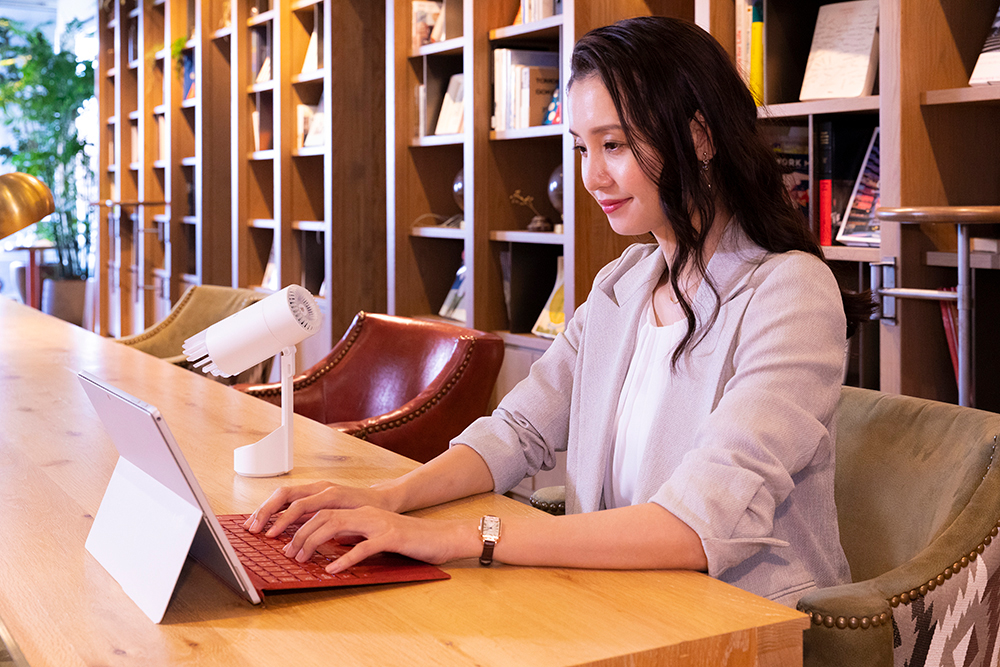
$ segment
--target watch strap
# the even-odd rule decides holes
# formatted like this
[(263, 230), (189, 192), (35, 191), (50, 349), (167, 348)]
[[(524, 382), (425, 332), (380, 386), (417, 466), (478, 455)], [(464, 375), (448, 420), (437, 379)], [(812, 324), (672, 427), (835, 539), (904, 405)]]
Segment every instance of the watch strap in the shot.
[(483, 566), (490, 566), (493, 561), (493, 553), (496, 542), (492, 540), (484, 540), (483, 545), (483, 551), (479, 559), (480, 564)]

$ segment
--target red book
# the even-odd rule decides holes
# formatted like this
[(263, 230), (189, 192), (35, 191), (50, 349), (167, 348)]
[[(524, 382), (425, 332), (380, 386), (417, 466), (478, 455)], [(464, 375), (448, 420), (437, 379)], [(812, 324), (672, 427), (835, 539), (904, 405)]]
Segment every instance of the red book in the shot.
[[(940, 301), (940, 305), (946, 338), (957, 384), (958, 379), (958, 352), (957, 348), (958, 332), (958, 322), (957, 303), (952, 301)], [(943, 289), (956, 292), (957, 288), (944, 287)]]
[(832, 123), (828, 121), (819, 122), (818, 133), (818, 166), (817, 170), (818, 192), (817, 204), (818, 208), (818, 233), (820, 244), (824, 246), (830, 246), (833, 242), (833, 223), (832, 219), (833, 205), (833, 171), (832, 167), (833, 151)]

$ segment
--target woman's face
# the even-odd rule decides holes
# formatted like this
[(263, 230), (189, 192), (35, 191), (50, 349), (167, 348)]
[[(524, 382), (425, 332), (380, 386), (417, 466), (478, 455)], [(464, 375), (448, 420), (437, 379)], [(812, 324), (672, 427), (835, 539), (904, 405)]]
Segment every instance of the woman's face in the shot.
[(620, 235), (641, 235), (651, 232), (660, 242), (673, 236), (660, 202), (657, 186), (641, 168), (635, 156), (633, 147), (629, 145), (611, 97), (599, 76), (594, 75), (574, 82), (567, 96), (569, 130), (582, 157), (582, 177), (585, 188), (597, 201), (607, 216), (613, 230)]

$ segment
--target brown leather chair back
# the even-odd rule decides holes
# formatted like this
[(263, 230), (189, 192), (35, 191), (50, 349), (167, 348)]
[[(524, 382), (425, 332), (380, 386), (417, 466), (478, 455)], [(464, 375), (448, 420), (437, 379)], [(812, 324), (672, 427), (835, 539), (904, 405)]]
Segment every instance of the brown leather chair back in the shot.
[[(325, 358), (294, 380), (294, 411), (424, 463), (448, 448), (448, 442), (474, 420), (485, 414), (504, 355), (503, 341), (496, 335), (444, 323), (362, 312), (357, 315), (348, 331)], [(239, 385), (240, 390), (280, 405), (280, 385)]]

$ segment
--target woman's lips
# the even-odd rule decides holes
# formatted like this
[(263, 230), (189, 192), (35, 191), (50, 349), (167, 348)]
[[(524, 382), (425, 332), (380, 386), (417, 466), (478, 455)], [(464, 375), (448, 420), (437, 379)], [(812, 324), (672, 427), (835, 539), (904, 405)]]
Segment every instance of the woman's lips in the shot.
[(625, 204), (629, 199), (607, 199), (597, 201), (605, 214), (609, 214), (615, 211)]

